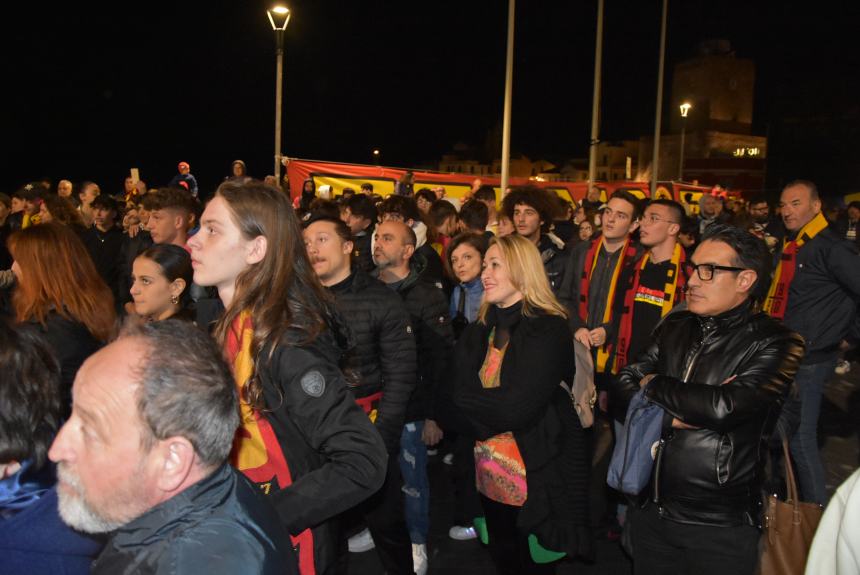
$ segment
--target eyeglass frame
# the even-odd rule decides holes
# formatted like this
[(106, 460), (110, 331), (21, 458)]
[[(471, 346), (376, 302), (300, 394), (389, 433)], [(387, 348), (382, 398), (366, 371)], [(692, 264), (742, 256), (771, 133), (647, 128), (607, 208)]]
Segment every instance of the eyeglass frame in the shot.
[[(695, 264), (691, 262), (684, 262), (683, 269), (687, 278), (691, 278), (693, 274), (688, 270), (693, 269), (701, 281), (708, 282), (713, 280), (716, 271), (725, 271), (740, 272), (749, 270), (749, 268), (745, 268), (732, 266), (725, 266), (708, 263), (699, 264)], [(702, 268), (710, 268), (711, 271), (707, 279), (702, 277), (700, 270)]]

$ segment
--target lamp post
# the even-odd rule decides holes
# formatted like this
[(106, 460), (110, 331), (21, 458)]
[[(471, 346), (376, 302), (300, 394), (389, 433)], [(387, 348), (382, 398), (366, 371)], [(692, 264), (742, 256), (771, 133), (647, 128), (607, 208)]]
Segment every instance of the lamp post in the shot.
[(267, 11), (268, 17), (276, 37), (276, 81), (275, 114), (275, 137), (274, 170), (275, 181), (280, 184), (281, 180), (280, 174), (281, 158), (281, 141), (283, 70), (284, 38), (284, 34), (291, 16), (290, 10), (282, 5), (277, 5)]
[(508, 19), (505, 86), (504, 97), (503, 122), (502, 149), (501, 156), (501, 186), (503, 194), (507, 188), (509, 182), (510, 162), (511, 111), (512, 103), (512, 85), (513, 63), (514, 34), (515, 14), (515, 0), (508, 0)]
[(373, 149), (372, 153), (374, 162), (376, 165), (380, 165), (380, 156), (381, 154), (379, 149)]
[(652, 159), (652, 168), (650, 192), (650, 197), (655, 197), (656, 193), (657, 182), (659, 174), (659, 153), (661, 132), (662, 106), (665, 54), (668, 0), (663, 0), (662, 7), (660, 46), (658, 70), (657, 98), (655, 118), (655, 122), (654, 141)]
[(686, 119), (692, 106), (689, 102), (684, 102), (679, 106), (682, 119), (682, 127), (680, 139), (680, 153), (678, 177), (678, 181), (683, 181), (684, 153), (685, 149), (685, 137)]

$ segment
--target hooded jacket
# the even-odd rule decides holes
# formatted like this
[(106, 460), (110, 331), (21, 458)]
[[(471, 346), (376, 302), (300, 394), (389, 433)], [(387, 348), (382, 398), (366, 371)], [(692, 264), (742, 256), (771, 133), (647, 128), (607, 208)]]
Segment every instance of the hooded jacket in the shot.
[(405, 421), (409, 422), (434, 418), (435, 389), (449, 374), (453, 338), (446, 296), (440, 288), (426, 280), (424, 273), (426, 262), (417, 251), (410, 260), (410, 271), (406, 278), (398, 285), (397, 292), (401, 297), (409, 314), (416, 342), (417, 356), (417, 376), (416, 387), (408, 406)]

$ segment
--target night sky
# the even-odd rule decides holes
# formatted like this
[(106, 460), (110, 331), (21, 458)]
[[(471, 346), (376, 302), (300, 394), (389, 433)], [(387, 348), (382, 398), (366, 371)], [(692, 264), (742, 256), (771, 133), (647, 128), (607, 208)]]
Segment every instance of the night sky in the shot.
[[(210, 190), (228, 174), (232, 160), (242, 158), (257, 178), (272, 172), (274, 100), (275, 41), (265, 13), (269, 2), (115, 3), (108, 9), (78, 3), (7, 10), (2, 38), (4, 74), (2, 189), (7, 192), (36, 177), (94, 179), (108, 192), (119, 191), (130, 166), (138, 167), (149, 185), (164, 184), (174, 173), (178, 160), (188, 161), (204, 190)], [(371, 164), (371, 149), (379, 148), (386, 166), (432, 165), (458, 141), (483, 149), (489, 133), (501, 125), (507, 9), (506, 1), (410, 2), (294, 0), (288, 4), (294, 13), (286, 35), (283, 149), (288, 156)], [(670, 0), (665, 99), (670, 95), (672, 64), (694, 55), (697, 43), (710, 37), (730, 40), (739, 57), (753, 58), (757, 66), (754, 133), (765, 135), (785, 118), (824, 115), (844, 115), (857, 126), (860, 88), (860, 50), (855, 42), (860, 15), (856, 2), (811, 2)], [(518, 0), (512, 151), (553, 160), (586, 156), (590, 125), (596, 0)], [(606, 0), (602, 140), (633, 138), (653, 132), (661, 0)], [(845, 129), (838, 135), (811, 142), (804, 173), (779, 173), (779, 177), (825, 177), (824, 169), (843, 171), (842, 186), (858, 188), (857, 141)], [(783, 167), (794, 150), (787, 150), (775, 165)]]

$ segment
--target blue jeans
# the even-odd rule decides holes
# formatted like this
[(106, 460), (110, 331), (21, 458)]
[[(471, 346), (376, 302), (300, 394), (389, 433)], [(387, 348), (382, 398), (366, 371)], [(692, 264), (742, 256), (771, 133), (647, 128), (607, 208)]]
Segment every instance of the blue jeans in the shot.
[(827, 503), (827, 498), (824, 469), (820, 456), (817, 437), (818, 423), (824, 388), (834, 371), (836, 359), (808, 365), (802, 364), (796, 374), (795, 381), (800, 398), (789, 398), (788, 402), (800, 402), (800, 417), (799, 426), (790, 441), (790, 449), (797, 473), (801, 497), (802, 501), (813, 502), (823, 505)]
[(405, 495), (405, 512), (406, 522), (412, 543), (417, 544), (426, 544), (429, 530), (429, 481), (427, 473), (427, 449), (422, 440), (424, 420), (406, 423), (402, 431), (400, 443), (399, 462), (404, 483), (403, 488)]

